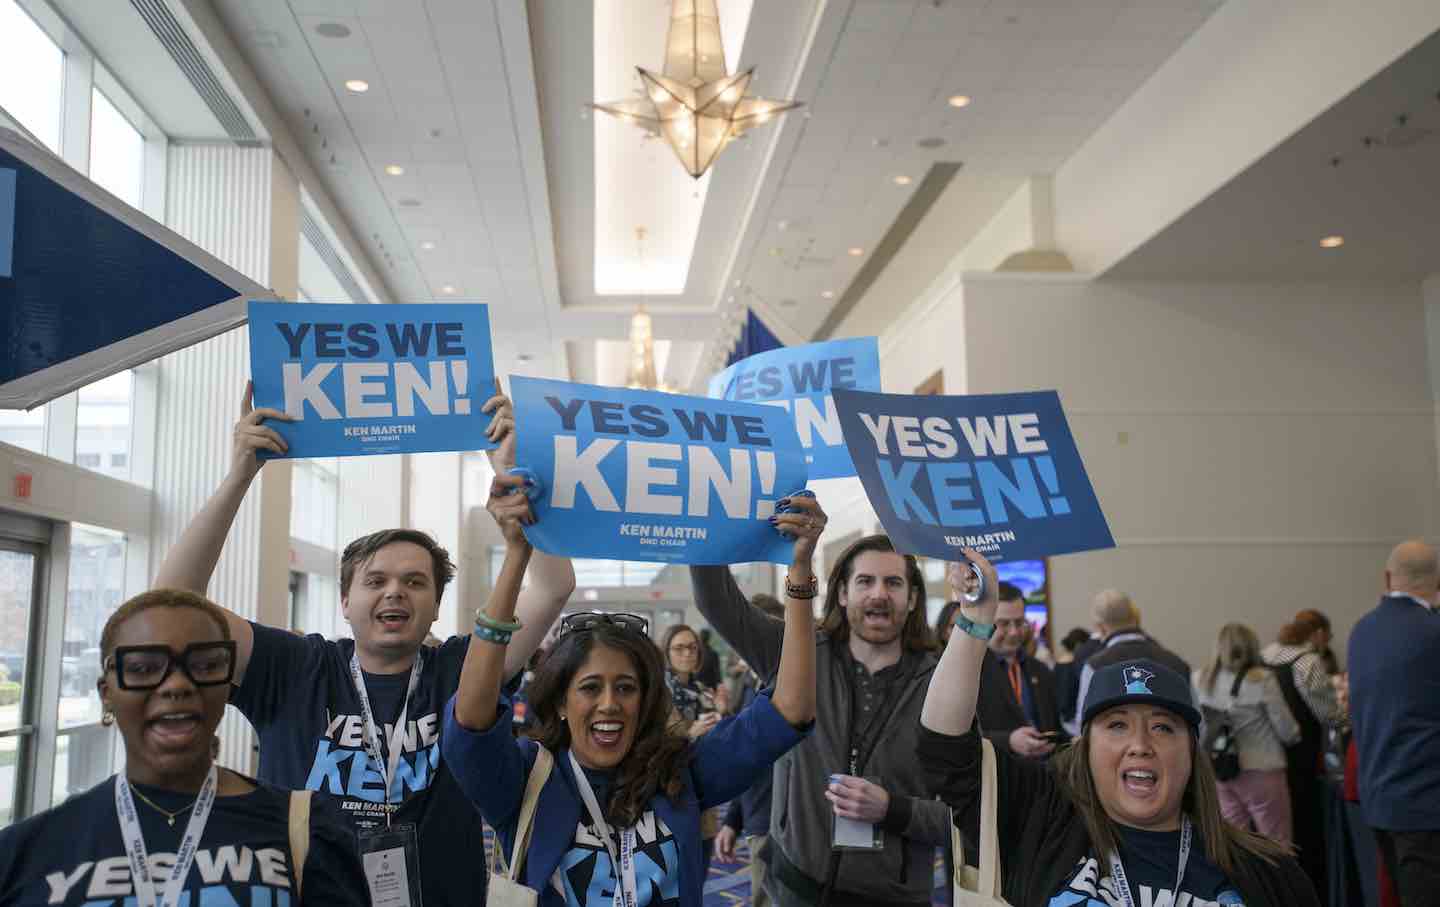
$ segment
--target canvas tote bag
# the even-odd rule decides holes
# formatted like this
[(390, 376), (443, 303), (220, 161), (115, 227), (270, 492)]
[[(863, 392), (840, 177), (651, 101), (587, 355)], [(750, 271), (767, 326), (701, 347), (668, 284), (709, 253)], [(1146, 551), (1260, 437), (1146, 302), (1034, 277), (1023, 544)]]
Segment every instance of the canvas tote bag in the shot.
[(966, 865), (961, 835), (952, 818), (951, 829), (954, 876), (952, 882), (954, 907), (991, 907), (1008, 904), (1001, 896), (1001, 878), (998, 850), (997, 827), (997, 781), (996, 758), (991, 740), (982, 737), (982, 785), (979, 830), (978, 869)]
[(527, 782), (508, 871), (506, 869), (498, 835), (495, 841), (495, 861), (489, 876), (487, 902), (488, 907), (535, 907), (538, 903), (538, 892), (520, 883), (517, 877), (528, 847), (533, 818), (540, 792), (547, 780), (553, 765), (553, 755), (541, 745), (537, 752), (536, 760)]

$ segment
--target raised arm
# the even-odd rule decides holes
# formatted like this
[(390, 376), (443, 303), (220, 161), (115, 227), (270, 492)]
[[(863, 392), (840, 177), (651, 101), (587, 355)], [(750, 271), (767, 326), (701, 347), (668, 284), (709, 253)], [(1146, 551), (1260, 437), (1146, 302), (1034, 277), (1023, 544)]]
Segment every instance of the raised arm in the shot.
[[(988, 643), (956, 627), (931, 678), (922, 710), (921, 725), (935, 732), (954, 736), (966, 733), (974, 722), (981, 670)], [(963, 602), (959, 613), (972, 622), (993, 626), (998, 605), (998, 579), (995, 569), (982, 555), (971, 549), (962, 549), (964, 556), (979, 568), (984, 578), (984, 596), (980, 602), (972, 604), (966, 600), (963, 593), (973, 581), (968, 569), (959, 564), (951, 564), (947, 573), (952, 600)]]
[[(241, 413), (233, 431), (231, 468), (219, 487), (167, 552), (153, 583), (153, 587), (185, 589), (204, 596), (240, 506), (263, 463), (256, 455), (261, 449), (283, 455), (287, 449), (285, 441), (265, 420), (294, 421), (283, 412), (269, 408), (253, 409), (253, 385), (248, 381), (241, 402)], [(226, 609), (231, 635), (237, 645), (237, 660), (234, 682), (238, 684), (243, 679), (253, 648), (253, 629), (247, 620)]]
[[(772, 704), (794, 727), (807, 724), (814, 719), (816, 708), (815, 630), (812, 593), (800, 598), (791, 594), (791, 590), (813, 589), (816, 578), (813, 567), (814, 550), (828, 520), (815, 498), (797, 496), (790, 499), (797, 511), (776, 515), (776, 529), (792, 533), (796, 537), (792, 562), (786, 577), (785, 615), (782, 647), (775, 688), (771, 698)], [(759, 612), (747, 605), (744, 610)]]
[[(519, 591), (516, 613), (523, 627), (514, 633), (506, 652), (503, 678), (509, 678), (522, 670), (530, 657), (540, 646), (574, 590), (576, 582), (571, 559), (533, 551), (530, 555), (529, 586)], [(496, 476), (507, 475), (509, 469), (515, 466), (516, 434), (513, 406), (509, 398), (500, 393), (497, 378), (497, 394), (484, 404), (483, 411), (492, 413), (491, 438), (500, 440), (500, 446), (489, 452), (489, 460)], [(484, 607), (483, 603), (476, 602), (474, 607)]]
[(528, 500), (523, 493), (523, 478), (497, 472), (492, 482), (487, 508), (499, 524), (506, 543), (505, 558), (483, 613), (486, 621), (477, 616), (477, 628), (466, 655), (455, 700), (455, 718), (461, 726), (472, 731), (488, 731), (497, 720), (500, 691), (505, 669), (510, 638), (493, 626), (514, 623), (521, 584), (533, 550), (523, 532), (522, 525), (533, 521)]

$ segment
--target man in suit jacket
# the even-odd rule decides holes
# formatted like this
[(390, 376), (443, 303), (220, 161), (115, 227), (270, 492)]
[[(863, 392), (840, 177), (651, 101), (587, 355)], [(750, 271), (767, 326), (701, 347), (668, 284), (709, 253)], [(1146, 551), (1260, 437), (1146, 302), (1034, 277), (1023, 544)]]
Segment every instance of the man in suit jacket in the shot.
[(1018, 587), (1002, 581), (999, 587), (1000, 604), (996, 614), (995, 629), (982, 667), (977, 712), (982, 732), (996, 745), (1005, 747), (1017, 755), (1032, 758), (1046, 758), (1062, 738), (1054, 679), (1051, 669), (1037, 659), (1025, 656), (1023, 644), (1025, 636), (1024, 594)]
[(1359, 620), (1351, 632), (1348, 649), (1350, 708), (1358, 759), (1359, 796), (1366, 823), (1374, 829), (1386, 870), (1396, 883), (1403, 907), (1440, 904), (1440, 741), (1440, 614), (1435, 613), (1440, 596), (1440, 560), (1435, 549), (1421, 540), (1404, 542), (1392, 551), (1385, 570), (1386, 593), (1376, 608)]

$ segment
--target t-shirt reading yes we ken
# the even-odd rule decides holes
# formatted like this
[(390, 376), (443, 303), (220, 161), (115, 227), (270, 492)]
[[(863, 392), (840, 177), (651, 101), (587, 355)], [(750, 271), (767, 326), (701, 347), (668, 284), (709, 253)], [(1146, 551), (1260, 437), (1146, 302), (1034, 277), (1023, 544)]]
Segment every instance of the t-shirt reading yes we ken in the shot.
[[(606, 846), (583, 810), (572, 845), (562, 857), (551, 884), (565, 897), (566, 907), (613, 907), (617, 876)], [(679, 907), (679, 853), (671, 829), (651, 810), (646, 810), (635, 828), (636, 834), (634, 860), (636, 883), (636, 902), (639, 907)], [(585, 769), (586, 775), (600, 804), (607, 803), (611, 782), (609, 774)], [(619, 853), (619, 837), (617, 832), (612, 842)]]
[[(334, 800), (356, 831), (383, 828), (386, 817), (384, 767), (371, 764), (361, 708), (350, 669), (354, 640), (329, 640), (317, 635), (298, 637), (285, 631), (254, 624), (255, 646), (243, 681), (230, 701), (255, 725), (260, 741), (260, 779), (281, 787), (313, 790)], [(487, 883), (480, 815), (464, 796), (441, 757), (439, 734), (443, 722), (440, 711), (455, 692), (470, 638), (452, 637), (439, 646), (422, 649), (422, 672), (407, 713), (402, 750), (390, 791), (392, 824), (413, 823), (418, 837), (421, 881), (426, 907), (471, 904)], [(393, 726), (404, 704), (410, 671), (389, 675), (364, 674), (370, 705), (381, 732), (381, 757), (388, 760)]]
[[(125, 907), (136, 903), (128, 858), (116, 814), (113, 776), (92, 789), (0, 833), (0, 907), (59, 905), (74, 907)], [(288, 833), (289, 792), (261, 785), (247, 794), (216, 797), (180, 900), (191, 907), (264, 904), (273, 907), (297, 907)], [(330, 805), (312, 804), (309, 852), (304, 868), (303, 903), (331, 905), (365, 905), (370, 899), (349, 832)], [(168, 873), (185, 832), (189, 813), (181, 813), (174, 825), (137, 797), (137, 813), (152, 867)], [(133, 783), (131, 788), (169, 811), (181, 810), (196, 797)], [(163, 875), (155, 881), (157, 895), (163, 891)]]
[[(1129, 883), (1135, 907), (1233, 907), (1244, 904), (1238, 891), (1221, 870), (1205, 857), (1201, 836), (1195, 835), (1178, 897), (1173, 893), (1181, 835), (1180, 831), (1156, 832), (1120, 827), (1120, 855)], [(1093, 906), (1120, 907), (1123, 903), (1115, 888), (1109, 859), (1092, 857), (1080, 861), (1062, 889), (1054, 894), (1048, 902), (1049, 907)]]

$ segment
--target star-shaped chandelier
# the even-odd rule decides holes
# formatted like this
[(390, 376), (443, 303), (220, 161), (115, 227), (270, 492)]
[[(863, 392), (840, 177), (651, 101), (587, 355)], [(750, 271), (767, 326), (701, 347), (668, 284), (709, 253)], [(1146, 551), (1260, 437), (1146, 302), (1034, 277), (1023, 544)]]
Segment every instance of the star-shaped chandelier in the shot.
[(755, 68), (727, 75), (716, 0), (672, 0), (663, 75), (637, 66), (644, 88), (644, 97), (593, 104), (595, 108), (665, 139), (692, 177), (701, 178), (728, 143), (745, 132), (799, 106), (802, 102), (746, 96)]

